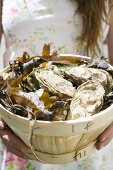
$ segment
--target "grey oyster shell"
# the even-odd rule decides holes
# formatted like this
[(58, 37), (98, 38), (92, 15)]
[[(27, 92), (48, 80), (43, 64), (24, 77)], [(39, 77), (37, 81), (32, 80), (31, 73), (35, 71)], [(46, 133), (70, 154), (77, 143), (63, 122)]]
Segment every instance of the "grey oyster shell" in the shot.
[(113, 80), (109, 73), (106, 71), (101, 69), (91, 68), (82, 67), (78, 66), (80, 67), (74, 67), (65, 71), (64, 72), (65, 76), (67, 77), (71, 80), (78, 86), (87, 81), (88, 80), (92, 80), (96, 82), (97, 81), (104, 87), (106, 92), (107, 92), (108, 94), (109, 90), (110, 92), (113, 86)]
[[(38, 83), (42, 89), (43, 88), (47, 91), (48, 91), (54, 95), (56, 95), (64, 99), (64, 98), (67, 99), (74, 97), (76, 90), (74, 86), (73, 88), (73, 84), (69, 81), (63, 78), (62, 75), (60, 75), (54, 72), (54, 70), (48, 69), (50, 70), (45, 69), (41, 69), (37, 68), (39, 69), (35, 69), (31, 74), (33, 78), (33, 81), (35, 77), (34, 85), (34, 89), (36, 90), (36, 86), (38, 89)], [(30, 83), (31, 86), (31, 82), (29, 77), (28, 75), (28, 80)], [(33, 84), (32, 85), (33, 87)], [(37, 86), (36, 85), (37, 83)]]
[(103, 98), (105, 94), (105, 91), (103, 87), (100, 83), (91, 81), (86, 81), (88, 82), (84, 83), (80, 86), (78, 88), (75, 96), (72, 100), (70, 106), (70, 114), (69, 114), (67, 119), (69, 120), (70, 119), (76, 119), (88, 116), (90, 116), (97, 113), (102, 107), (103, 105)]
[(53, 113), (51, 116), (51, 120), (54, 121), (65, 121), (67, 118), (68, 112), (69, 114), (70, 107), (68, 103), (69, 102), (63, 101), (56, 101), (51, 107), (50, 109), (49, 107), (49, 111)]

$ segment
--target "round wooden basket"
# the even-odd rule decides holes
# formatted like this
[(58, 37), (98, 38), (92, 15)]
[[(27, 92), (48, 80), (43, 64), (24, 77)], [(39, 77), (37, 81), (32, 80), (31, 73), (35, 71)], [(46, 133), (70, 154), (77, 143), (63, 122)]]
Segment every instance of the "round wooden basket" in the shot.
[[(111, 105), (111, 106), (97, 114), (90, 117), (87, 117), (82, 119), (63, 121), (52, 122), (48, 121), (40, 121), (36, 120), (33, 133), (32, 142), (33, 149), (31, 149), (31, 152), (29, 151), (25, 153), (30, 159), (36, 160), (44, 163), (57, 164), (61, 164), (68, 163), (82, 159), (94, 152), (95, 148), (95, 143), (98, 136), (113, 120), (113, 105)], [(18, 137), (28, 146), (30, 147), (31, 146), (29, 142), (29, 132), (30, 124), (28, 119), (14, 114), (8, 111), (2, 106), (0, 104), (0, 115), (1, 117)], [(5, 68), (0, 74), (7, 72), (8, 68)]]

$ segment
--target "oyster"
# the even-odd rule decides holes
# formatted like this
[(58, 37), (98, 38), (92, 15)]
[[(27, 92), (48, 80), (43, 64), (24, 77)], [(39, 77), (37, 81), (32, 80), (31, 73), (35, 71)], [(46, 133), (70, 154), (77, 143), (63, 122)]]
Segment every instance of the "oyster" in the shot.
[(102, 108), (104, 100), (105, 91), (102, 85), (98, 82), (90, 81), (86, 81), (88, 82), (84, 83), (80, 86), (78, 88), (75, 96), (72, 100), (70, 106), (70, 114), (69, 114), (67, 119), (75, 119), (88, 116), (92, 115), (96, 113)]
[(48, 117), (52, 115), (52, 114), (53, 113), (45, 109), (44, 104), (41, 100), (40, 102), (38, 95), (36, 93), (32, 92), (27, 93), (20, 90), (16, 88), (11, 88), (10, 86), (7, 90), (7, 93), (10, 97), (13, 103), (20, 105), (26, 108), (26, 112), (27, 110), (31, 110), (29, 111), (38, 119), (42, 119), (43, 121), (46, 117), (46, 119), (50, 118)]
[(87, 81), (89, 79), (91, 79), (91, 71), (86, 69), (86, 67), (82, 66), (84, 67), (80, 66), (77, 66), (79, 67), (74, 67), (69, 69), (65, 71), (64, 69), (64, 72), (65, 76), (71, 80), (72, 80), (73, 83), (76, 83), (77, 87), (78, 86), (83, 83)]
[(65, 121), (66, 120), (70, 109), (69, 104), (68, 102), (64, 101), (57, 101), (49, 108), (49, 112), (50, 111), (53, 113), (51, 117), (51, 120), (54, 121)]
[[(35, 76), (35, 80), (34, 83), (36, 83), (38, 85), (39, 82), (40, 86), (40, 87), (44, 88), (47, 91), (64, 99), (64, 98), (67, 99), (74, 97), (76, 91), (71, 82), (63, 78), (62, 75), (57, 74), (54, 70), (48, 69), (50, 70), (44, 69), (35, 69), (33, 72), (32, 74), (31, 72), (33, 79)], [(36, 85), (34, 84), (35, 89), (36, 87)], [(33, 75), (34, 74), (34, 77)]]
[(106, 92), (107, 92), (108, 94), (109, 90), (110, 92), (113, 86), (113, 82), (112, 78), (108, 72), (104, 70), (100, 69), (92, 68), (87, 68), (83, 66), (84, 67), (78, 66), (80, 67), (74, 67), (65, 71), (64, 72), (65, 76), (67, 77), (78, 86), (87, 81), (88, 80), (92, 80), (96, 82), (97, 81), (104, 87)]

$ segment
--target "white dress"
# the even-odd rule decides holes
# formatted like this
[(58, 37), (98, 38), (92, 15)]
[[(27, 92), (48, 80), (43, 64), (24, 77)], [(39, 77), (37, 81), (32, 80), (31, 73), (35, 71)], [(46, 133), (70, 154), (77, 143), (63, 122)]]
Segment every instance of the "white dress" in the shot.
[[(73, 16), (78, 5), (70, 0), (11, 0), (9, 3), (9, 0), (3, 0), (3, 10), (2, 21), (3, 27), (6, 43), (6, 49), (4, 57), (5, 59), (5, 65), (7, 65), (9, 60), (12, 60), (17, 57), (22, 55), (22, 53), (26, 51), (32, 56), (36, 55), (41, 54), (42, 48), (45, 43), (51, 45), (51, 52), (58, 49), (62, 53), (71, 53), (76, 54), (74, 53), (85, 54), (86, 52), (86, 43), (84, 42), (83, 46), (80, 50), (76, 50), (77, 44), (76, 37), (81, 34), (82, 26), (82, 18), (78, 15)], [(75, 162), (70, 164), (62, 165), (52, 165), (42, 164), (38, 162), (34, 161), (29, 161), (23, 160), (6, 151), (5, 150), (3, 155), (3, 149), (1, 149), (1, 156), (0, 160), (4, 160), (1, 163), (2, 170), (62, 170), (113, 170), (113, 165), (112, 161), (113, 157), (113, 153), (112, 142), (109, 145), (100, 151), (97, 152), (96, 155), (91, 155), (90, 157), (83, 160), (77, 163)], [(102, 22), (101, 38), (98, 42), (101, 50), (104, 41), (108, 33), (109, 27), (103, 20)], [(106, 5), (106, 9), (108, 12), (108, 1), (105, 1)], [(95, 57), (102, 55), (102, 50), (99, 55), (98, 51)]]

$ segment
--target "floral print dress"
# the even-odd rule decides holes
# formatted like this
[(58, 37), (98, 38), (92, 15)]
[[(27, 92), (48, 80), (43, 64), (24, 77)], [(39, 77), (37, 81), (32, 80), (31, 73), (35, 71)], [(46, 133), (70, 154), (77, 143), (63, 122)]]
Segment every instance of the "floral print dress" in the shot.
[[(5, 66), (8, 64), (9, 60), (12, 60), (17, 57), (22, 55), (23, 52), (26, 51), (32, 56), (40, 54), (45, 43), (51, 45), (51, 52), (58, 49), (60, 53), (69, 53), (86, 55), (86, 44), (85, 41), (81, 49), (77, 50), (77, 43), (76, 38), (81, 34), (82, 26), (82, 19), (78, 14), (74, 15), (77, 8), (77, 4), (70, 0), (11, 0), (9, 3), (9, 0), (3, 0), (3, 8), (2, 21), (3, 27), (6, 43), (6, 50), (4, 56), (5, 62)], [(1, 170), (71, 170), (113, 170), (113, 166), (112, 162), (113, 156), (113, 146), (112, 142), (106, 147), (100, 151), (93, 155), (93, 153), (90, 157), (78, 162), (74, 162), (69, 164), (61, 165), (54, 165), (42, 164), (36, 161), (27, 161), (17, 157), (7, 151), (1, 141), (0, 146), (0, 160)], [(98, 43), (101, 50), (104, 41), (108, 33), (109, 27), (103, 20), (102, 23), (101, 36)], [(108, 12), (108, 1), (106, 0), (106, 9)], [(100, 55), (97, 51), (95, 57), (102, 55), (102, 50)]]

